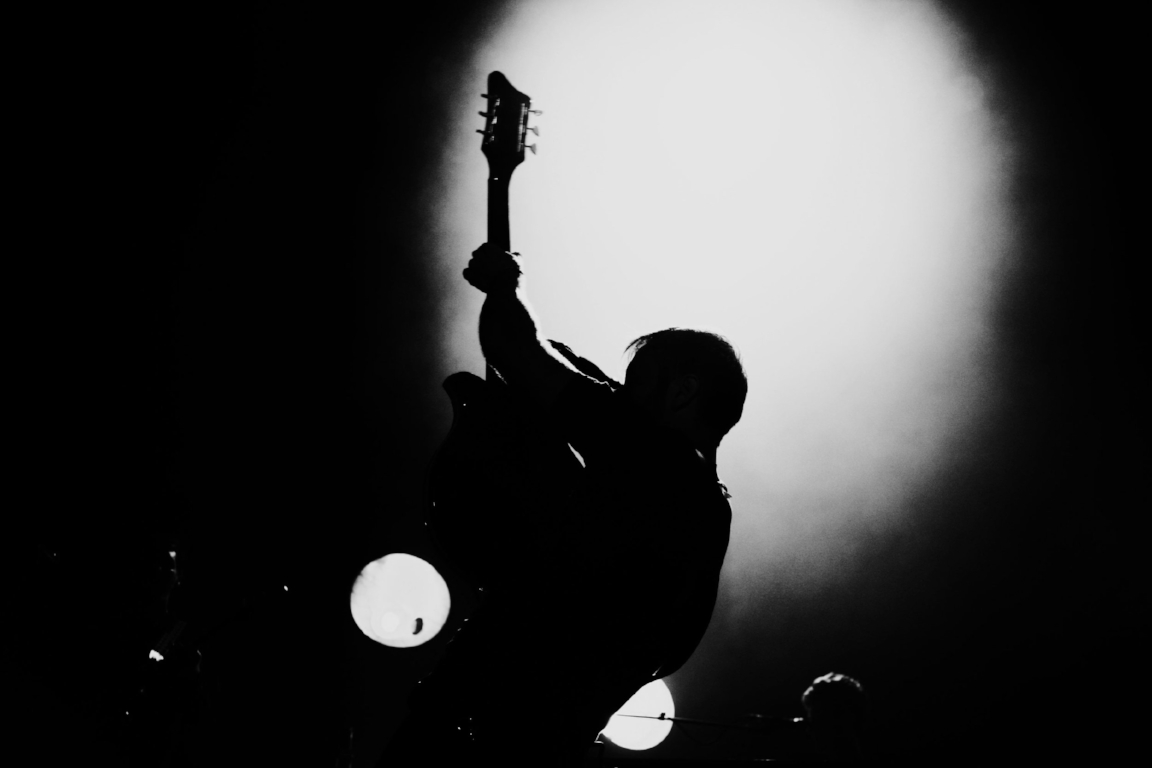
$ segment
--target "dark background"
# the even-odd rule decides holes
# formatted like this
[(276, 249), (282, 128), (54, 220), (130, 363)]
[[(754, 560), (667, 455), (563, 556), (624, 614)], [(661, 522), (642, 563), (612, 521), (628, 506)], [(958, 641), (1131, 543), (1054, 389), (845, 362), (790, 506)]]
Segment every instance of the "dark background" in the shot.
[[(51, 762), (75, 758), (157, 764), (335, 765), (354, 727), (358, 761), (378, 750), (402, 714), (405, 693), (432, 665), (462, 613), (459, 602), (440, 640), (413, 650), (384, 649), (359, 635), (349, 617), (346, 591), (364, 562), (400, 548), (439, 562), (418, 535), (421, 477), (446, 425), (448, 401), (429, 387), (436, 298), (425, 281), (421, 191), (450, 121), (452, 79), (468, 71), (470, 35), (500, 13), (498, 4), (431, 1), (408, 7), (203, 2), (31, 19), (19, 26), (29, 49), (15, 78), (18, 173), (11, 290), (16, 300), (17, 486), (8, 510), (16, 551), (13, 700), (30, 725), (19, 735)], [(1026, 236), (1021, 266), (1005, 277), (996, 320), (1011, 414), (965, 453), (974, 457), (924, 504), (970, 506), (884, 596), (864, 600), (853, 620), (885, 623), (884, 646), (861, 640), (835, 616), (795, 628), (792, 647), (775, 650), (786, 685), (731, 693), (766, 715), (796, 716), (804, 684), (832, 666), (861, 677), (874, 696), (878, 748), (904, 757), (1108, 755), (1134, 742), (1147, 710), (1140, 651), (1148, 645), (1141, 511), (1132, 493), (1143, 472), (1144, 403), (1136, 384), (1143, 337), (1137, 330), (1134, 167), (1141, 161), (1132, 18), (1038, 12), (945, 3), (967, 28), (982, 62), (996, 73), (993, 104), (1025, 154), (1011, 195)], [(180, 618), (201, 654), (174, 652), (165, 671), (143, 662)], [(177, 550), (181, 587), (170, 593), (168, 550)], [(707, 755), (705, 747), (678, 742), (681, 755)]]

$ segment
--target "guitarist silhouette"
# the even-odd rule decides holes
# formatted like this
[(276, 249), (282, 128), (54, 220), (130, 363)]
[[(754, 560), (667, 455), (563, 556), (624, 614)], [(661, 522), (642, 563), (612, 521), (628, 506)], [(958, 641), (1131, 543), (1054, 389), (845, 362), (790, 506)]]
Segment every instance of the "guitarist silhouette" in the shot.
[[(479, 321), (480, 342), (488, 365), (487, 381), (457, 373), (444, 383), (456, 409), (456, 422), (432, 473), (430, 526), (437, 540), (483, 590), (483, 605), (450, 643), (438, 668), (418, 685), (410, 700), (410, 712), (378, 765), (577, 765), (612, 715), (641, 685), (676, 671), (690, 656), (710, 622), (732, 517), (727, 493), (715, 475), (716, 448), (741, 415), (747, 384), (738, 356), (723, 338), (703, 331), (668, 329), (635, 339), (623, 386), (562, 345), (543, 340), (523, 292), (521, 259), (507, 249), (506, 179), (522, 156), (528, 101), (497, 72), (489, 76), (489, 112), (484, 147), (490, 163), (490, 241), (493, 235), (491, 201), (503, 201), (504, 238), (475, 250), (463, 276), (486, 295)], [(493, 124), (511, 127), (512, 166), (492, 148)], [(504, 192), (491, 195), (493, 177)], [(498, 109), (512, 105), (512, 118)]]

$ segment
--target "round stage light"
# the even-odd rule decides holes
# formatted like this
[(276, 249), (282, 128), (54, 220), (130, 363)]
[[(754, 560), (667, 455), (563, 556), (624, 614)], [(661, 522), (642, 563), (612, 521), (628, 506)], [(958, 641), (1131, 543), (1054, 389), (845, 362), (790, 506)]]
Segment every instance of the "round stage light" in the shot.
[(618, 746), (631, 750), (644, 750), (652, 748), (661, 743), (670, 732), (672, 724), (669, 720), (649, 719), (675, 716), (674, 702), (670, 691), (663, 680), (655, 680), (640, 688), (612, 717), (601, 734)]
[(418, 557), (403, 553), (392, 553), (365, 566), (353, 585), (350, 598), (350, 607), (353, 618), (360, 630), (368, 637), (387, 646), (401, 648), (418, 646), (434, 638), (443, 626), (450, 610), (450, 594), (446, 582), (432, 565)]

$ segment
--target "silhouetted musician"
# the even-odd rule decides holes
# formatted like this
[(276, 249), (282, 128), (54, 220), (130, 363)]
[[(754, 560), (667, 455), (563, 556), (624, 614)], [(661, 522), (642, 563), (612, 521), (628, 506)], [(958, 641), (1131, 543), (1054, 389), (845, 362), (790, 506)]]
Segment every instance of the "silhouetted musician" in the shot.
[(708, 627), (732, 521), (727, 491), (716, 476), (716, 447), (741, 416), (748, 383), (736, 352), (722, 337), (698, 330), (668, 329), (643, 336), (628, 345), (633, 354), (622, 386), (560, 344), (544, 342), (523, 295), (518, 257), (485, 244), (475, 252), (463, 276), (486, 295), (480, 318), (480, 341), (486, 360), (529, 415), (565, 440), (584, 465), (571, 487), (539, 500), (533, 545), (517, 553), (501, 582), (487, 591), (484, 605), (450, 643), (437, 670), (419, 685), (411, 700), (411, 713), (389, 746), (380, 765), (464, 765), (492, 761), (502, 765), (577, 765), (612, 715), (644, 684), (677, 671), (689, 658)]

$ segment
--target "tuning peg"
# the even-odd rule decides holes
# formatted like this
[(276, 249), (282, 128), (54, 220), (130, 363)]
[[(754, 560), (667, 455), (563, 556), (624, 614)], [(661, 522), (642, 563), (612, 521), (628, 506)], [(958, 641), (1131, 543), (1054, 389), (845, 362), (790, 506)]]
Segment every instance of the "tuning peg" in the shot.
[(480, 94), (481, 98), (488, 98), (488, 94), (484, 93)]
[(527, 149), (531, 150), (534, 155), (537, 154), (536, 147), (535, 143), (532, 145), (525, 145)]
[(487, 118), (489, 115), (488, 113), (483, 111), (479, 111), (478, 114), (483, 117)]
[(485, 131), (480, 129), (476, 129), (476, 133), (484, 134), (486, 133)]
[(543, 111), (541, 110), (529, 109), (528, 112), (534, 114), (538, 115), (542, 115)]
[(539, 131), (537, 127), (531, 126), (526, 126), (527, 130), (532, 131), (535, 135), (539, 136)]

